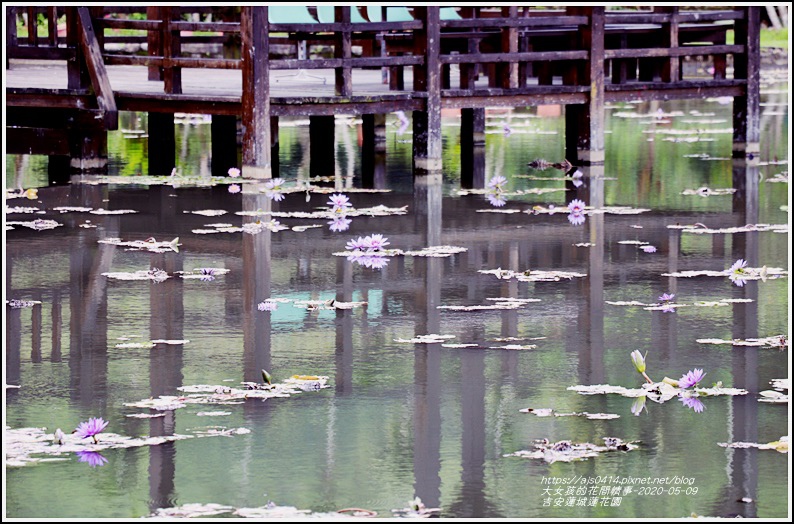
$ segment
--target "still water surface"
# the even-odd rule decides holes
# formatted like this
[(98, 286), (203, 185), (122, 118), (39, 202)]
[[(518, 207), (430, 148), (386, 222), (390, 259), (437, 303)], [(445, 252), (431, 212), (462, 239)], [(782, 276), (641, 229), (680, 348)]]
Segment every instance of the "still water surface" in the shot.
[[(536, 170), (526, 165), (535, 159), (562, 162), (564, 121), (553, 109), (489, 113), (483, 170), (474, 186), (501, 174), (510, 193), (546, 187), (558, 192), (509, 194), (505, 206), (493, 207), (483, 194), (461, 194), (460, 142), (456, 115), (444, 117), (444, 175), (413, 179), (410, 168), (410, 130), (399, 133), (399, 121), (390, 114), (385, 156), (376, 156), (377, 175), (362, 175), (357, 122), (337, 119), (336, 161), (315, 184), (346, 194), (355, 208), (408, 206), (404, 215), (353, 217), (347, 231), (331, 231), (325, 219), (278, 217), (285, 226), (321, 225), (301, 231), (197, 234), (211, 224), (243, 225), (257, 219), (234, 213), (257, 210), (285, 212), (328, 209), (329, 193), (293, 192), (274, 202), (249, 182), (233, 195), (226, 181), (211, 186), (84, 183), (46, 187), (46, 165), (39, 158), (6, 156), (6, 188), (39, 186), (38, 200), (8, 200), (10, 206), (36, 206), (46, 214), (8, 214), (6, 220), (54, 219), (63, 225), (43, 232), (19, 226), (6, 232), (6, 298), (41, 302), (29, 308), (6, 308), (6, 384), (6, 422), (8, 428), (72, 429), (92, 416), (110, 421), (105, 431), (127, 436), (188, 435), (210, 428), (247, 428), (248, 433), (101, 451), (108, 463), (96, 468), (68, 453), (65, 460), (5, 468), (6, 515), (21, 518), (137, 518), (165, 508), (195, 503), (247, 508), (273, 503), (322, 513), (358, 506), (387, 517), (416, 497), (445, 517), (477, 518), (730, 516), (781, 518), (788, 514), (788, 455), (773, 450), (724, 448), (726, 442), (768, 443), (788, 434), (787, 405), (757, 401), (772, 379), (787, 378), (788, 349), (702, 344), (697, 339), (747, 339), (789, 334), (789, 277), (734, 285), (727, 277), (678, 278), (662, 274), (690, 270), (724, 270), (741, 258), (751, 267), (789, 268), (787, 232), (691, 234), (667, 226), (700, 223), (711, 228), (788, 222), (789, 184), (768, 181), (788, 167), (788, 94), (764, 93), (761, 159), (731, 161), (730, 105), (711, 100), (625, 104), (609, 109), (605, 167), (581, 168), (583, 185), (576, 187), (558, 169)], [(151, 397), (182, 394), (177, 387), (203, 384), (233, 387), (244, 381), (260, 381), (263, 368), (279, 383), (294, 374), (328, 376), (328, 389), (230, 405), (188, 405), (148, 420), (128, 416), (149, 411), (124, 405)], [(637, 388), (643, 381), (628, 357), (636, 349), (647, 355), (648, 374), (656, 381), (702, 367), (706, 387), (715, 382), (749, 391), (747, 395), (706, 397), (700, 414), (674, 399), (632, 415), (633, 399), (615, 395), (580, 395), (568, 386), (606, 384)], [(383, 269), (366, 268), (337, 255), (350, 239), (382, 233), (394, 249), (411, 250), (442, 244), (466, 249), (447, 257), (396, 256)], [(603, 436), (638, 442), (639, 447), (569, 463), (504, 455), (532, 448), (536, 440), (603, 443)], [(290, 188), (309, 179), (307, 122), (282, 120), (279, 174)], [(182, 176), (209, 179), (209, 125), (178, 125), (177, 168)], [(120, 131), (110, 138), (111, 176), (147, 173), (146, 137)], [(102, 273), (163, 269), (171, 274), (206, 267), (229, 270), (210, 281), (173, 277), (161, 283), (110, 279)], [(583, 224), (573, 225), (564, 213), (525, 213), (534, 206), (563, 207), (576, 197), (591, 207), (620, 206), (645, 211), (636, 214), (588, 213)], [(549, 282), (524, 282), (480, 272), (496, 269), (570, 271), (582, 275)], [(179, 252), (151, 253), (97, 242), (114, 236), (128, 242), (154, 236), (158, 241), (179, 237)], [(620, 490), (615, 479), (680, 479), (679, 490)], [(458, 311), (437, 306), (484, 305), (501, 296), (535, 300), (512, 310)], [(617, 414), (620, 418), (540, 417), (519, 411), (526, 408)], [(328, 300), (367, 302), (350, 310), (300, 309), (293, 301)], [(682, 306), (671, 312), (608, 304), (630, 300), (653, 305), (664, 292)], [(452, 335), (460, 347), (396, 341), (426, 334)], [(54, 211), (59, 205), (136, 211), (118, 216)], [(697, 188), (740, 188), (735, 194), (703, 196), (681, 194)], [(122, 128), (146, 130), (145, 115), (123, 114)], [(562, 489), (550, 479), (587, 482), (587, 491)], [(159, 339), (185, 342), (138, 348), (118, 345)], [(256, 308), (266, 298), (285, 299), (273, 313)], [(714, 308), (694, 303), (746, 298)], [(623, 241), (640, 241), (657, 249), (651, 254)], [(203, 210), (224, 210), (218, 217), (193, 213)], [(389, 192), (356, 192), (367, 185)], [(229, 413), (214, 417), (197, 415), (209, 411)]]

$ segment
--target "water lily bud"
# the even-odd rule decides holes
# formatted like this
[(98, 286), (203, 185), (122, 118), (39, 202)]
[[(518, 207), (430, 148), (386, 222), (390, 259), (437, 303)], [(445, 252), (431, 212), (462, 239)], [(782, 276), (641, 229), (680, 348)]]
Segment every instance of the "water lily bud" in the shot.
[(646, 369), (645, 357), (641, 354), (639, 350), (634, 350), (631, 354), (631, 358), (636, 370), (640, 373), (644, 373)]
[(59, 445), (63, 445), (65, 437), (65, 435), (61, 429), (57, 428), (54, 433), (54, 441), (58, 443)]

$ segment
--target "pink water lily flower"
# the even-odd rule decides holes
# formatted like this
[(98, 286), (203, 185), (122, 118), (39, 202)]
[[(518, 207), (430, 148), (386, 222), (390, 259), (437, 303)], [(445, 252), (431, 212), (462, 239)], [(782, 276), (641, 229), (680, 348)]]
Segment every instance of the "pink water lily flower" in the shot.
[(704, 378), (705, 374), (702, 369), (696, 368), (694, 370), (690, 370), (683, 376), (678, 380), (678, 384), (680, 388), (685, 389), (692, 387), (696, 385)]
[(91, 418), (86, 422), (81, 422), (74, 432), (77, 436), (84, 439), (85, 438), (92, 437), (95, 443), (97, 443), (96, 435), (103, 431), (109, 422), (105, 421), (101, 418)]

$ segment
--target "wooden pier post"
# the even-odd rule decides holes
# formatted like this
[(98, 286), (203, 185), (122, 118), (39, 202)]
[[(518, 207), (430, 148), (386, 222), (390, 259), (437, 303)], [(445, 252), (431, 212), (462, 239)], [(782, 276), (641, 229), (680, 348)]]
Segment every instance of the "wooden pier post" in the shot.
[(744, 18), (736, 21), (735, 32), (735, 44), (745, 45), (745, 53), (734, 54), (734, 79), (746, 79), (745, 94), (733, 98), (733, 157), (738, 158), (759, 155), (760, 149), (760, 7), (747, 7), (743, 8)]
[(323, 115), (319, 116), (310, 116), (309, 134), (310, 144), (310, 176), (314, 177), (319, 176), (330, 176), (334, 174), (335, 156), (335, 119), (333, 115)]
[(242, 158), (242, 176), (248, 178), (272, 178), (269, 72), (269, 36), (268, 7), (243, 6), (241, 15), (242, 54), (241, 52), (243, 85), (242, 94), (242, 115), (243, 135)]
[(217, 115), (212, 115), (211, 126), (211, 174), (216, 177), (227, 176), (229, 168), (238, 166), (237, 149), (237, 117), (233, 115)]
[(604, 53), (605, 8), (600, 5), (590, 7), (567, 7), (566, 12), (572, 15), (586, 15), (590, 22), (579, 32), (580, 40), (580, 48), (589, 51), (589, 58), (581, 67), (572, 67), (565, 75), (565, 83), (571, 85), (589, 85), (588, 102), (583, 105), (566, 105), (565, 118), (565, 150), (566, 158), (585, 164), (596, 164), (604, 162), (605, 100)]
[(174, 113), (169, 113), (149, 112), (148, 117), (148, 142), (149, 176), (165, 176), (170, 174), (175, 166), (176, 147), (175, 136)]
[(423, 28), (415, 31), (414, 44), (414, 55), (424, 55), (424, 65), (420, 67), (414, 66), (414, 91), (427, 92), (425, 111), (413, 111), (413, 170), (426, 171), (439, 171), (442, 167), (441, 104), (441, 66), (439, 58), (440, 50), (440, 19), (438, 6), (414, 7), (416, 17), (423, 22)]

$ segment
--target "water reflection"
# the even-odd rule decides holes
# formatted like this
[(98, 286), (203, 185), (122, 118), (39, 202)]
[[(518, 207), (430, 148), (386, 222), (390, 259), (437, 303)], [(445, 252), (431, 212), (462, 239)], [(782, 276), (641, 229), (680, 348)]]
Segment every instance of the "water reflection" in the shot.
[[(641, 205), (658, 186), (663, 144), (656, 144), (655, 160), (641, 159), (642, 174), (607, 167), (619, 180), (606, 179), (604, 165), (571, 168), (563, 181), (542, 182), (539, 186), (566, 186), (565, 194), (511, 196), (509, 205), (522, 212), (536, 205), (572, 206), (587, 220), (573, 228), (563, 213), (482, 213), (483, 194), (456, 196), (458, 181), (449, 173), (416, 177), (409, 191), (394, 181), (383, 152), (375, 151), (354, 182), (363, 187), (397, 187), (391, 194), (354, 194), (355, 205), (409, 206), (407, 216), (359, 217), (337, 227), (206, 235), (191, 234), (208, 221), (185, 210), (225, 209), (224, 221), (251, 224), (262, 217), (233, 215), (234, 211), (304, 211), (313, 207), (298, 194), (274, 195), (244, 180), (241, 194), (231, 196), (224, 186), (208, 189), (74, 184), (67, 199), (93, 207), (136, 208), (138, 215), (91, 217), (97, 228), (76, 227), (86, 216), (66, 214), (62, 231), (8, 232), (6, 283), (11, 297), (42, 301), (41, 306), (6, 310), (6, 381), (24, 387), (6, 391), (12, 425), (49, 425), (29, 387), (46, 379), (39, 371), (67, 359), (70, 372), (63, 377), (66, 409), (104, 415), (126, 434), (172, 435), (197, 426), (194, 410), (173, 410), (153, 419), (127, 419), (121, 403), (142, 397), (177, 394), (177, 386), (219, 380), (260, 382), (262, 368), (279, 379), (300, 372), (331, 375), (334, 387), (309, 396), (245, 403), (222, 423), (252, 429), (253, 438), (231, 438), (216, 448), (205, 439), (155, 446), (143, 453), (121, 449), (109, 457), (124, 479), (120, 487), (109, 486), (96, 500), (103, 505), (117, 496), (148, 500), (148, 511), (185, 502), (229, 502), (260, 507), (263, 492), (278, 502), (321, 511), (360, 505), (385, 513), (415, 496), (447, 517), (543, 516), (542, 500), (526, 496), (526, 486), (544, 475), (565, 476), (567, 471), (596, 476), (617, 469), (654, 475), (698, 462), (702, 499), (676, 499), (662, 509), (666, 517), (698, 513), (756, 515), (754, 505), (734, 503), (738, 498), (780, 493), (777, 464), (766, 474), (763, 451), (716, 448), (716, 441), (763, 442), (778, 438), (784, 419), (755, 395), (781, 367), (786, 356), (757, 349), (707, 350), (692, 342), (701, 335), (749, 339), (786, 327), (785, 300), (774, 294), (780, 283), (749, 280), (741, 288), (724, 279), (685, 279), (661, 276), (665, 272), (726, 266), (741, 258), (751, 266), (786, 263), (786, 252), (769, 232), (694, 236), (665, 226), (674, 223), (757, 223), (762, 215), (781, 220), (775, 195), (758, 185), (759, 165), (737, 161), (709, 176), (738, 185), (733, 200), (684, 202), (674, 189), (664, 189), (670, 200), (649, 212), (625, 217), (601, 212), (612, 203)], [(565, 389), (569, 384), (616, 384), (638, 379), (625, 356), (635, 349), (649, 350), (660, 374), (702, 366), (712, 377), (755, 394), (708, 401), (686, 398), (660, 406), (636, 399), (578, 396)], [(517, 465), (501, 457), (539, 438), (590, 440), (609, 434), (643, 441), (642, 452), (550, 468), (533, 462)], [(389, 263), (377, 270), (334, 255), (349, 240), (375, 235), (401, 249), (454, 244), (467, 250), (452, 257), (382, 257)], [(230, 271), (201, 281), (170, 278), (160, 283), (108, 283), (102, 272), (143, 265), (169, 272), (217, 267)], [(617, 297), (666, 303), (665, 294), (683, 302), (727, 296), (753, 300), (702, 313), (704, 308), (633, 312), (604, 304)], [(51, 471), (41, 464), (38, 470), (10, 471), (11, 513), (36, 514), (19, 496), (26, 492), (40, 505), (51, 497), (34, 486)], [(528, 420), (516, 414), (531, 401), (577, 411), (626, 413), (615, 421)], [(531, 269), (570, 269), (588, 275), (571, 281), (526, 283), (477, 273), (498, 267), (518, 273)], [(96, 242), (104, 237), (143, 238), (182, 238), (180, 253), (129, 253), (120, 247)], [(515, 310), (456, 313), (437, 309), (443, 303), (481, 304), (494, 297), (540, 298), (539, 305)], [(258, 305), (277, 297), (368, 302), (363, 308), (303, 312), (286, 303), (261, 312)], [(537, 186), (511, 176), (525, 168), (527, 160), (509, 148), (488, 157), (493, 178), (502, 177), (514, 188)], [(114, 337), (146, 331), (151, 339), (191, 339), (191, 345), (158, 346), (132, 356), (114, 350)], [(396, 344), (393, 339), (410, 334), (453, 334), (458, 341), (478, 344), (478, 349), (450, 349), (439, 344)], [(283, 133), (282, 165), (292, 181), (304, 139)], [(494, 339), (544, 337), (532, 351), (490, 350)], [(55, 263), (32, 265), (54, 247), (69, 257), (68, 277)], [(661, 510), (627, 502), (608, 516), (643, 516)], [(673, 185), (708, 168), (689, 159), (689, 165), (662, 182)], [(208, 494), (196, 479), (196, 471), (211, 468), (221, 489)], [(66, 199), (42, 187), (41, 206), (50, 209)], [(349, 184), (352, 162), (340, 163), (333, 184)], [(470, 174), (472, 187), (486, 189), (484, 165)], [(652, 253), (616, 242), (636, 238), (658, 249)], [(634, 187), (640, 179), (647, 192), (627, 199), (621, 185)], [(510, 141), (527, 138), (514, 124)], [(61, 348), (61, 331), (69, 328), (68, 348)], [(305, 220), (284, 218), (286, 226), (307, 225)], [(343, 141), (336, 159), (352, 151)], [(772, 514), (784, 507), (768, 502)], [(76, 494), (83, 504), (96, 499)]]

